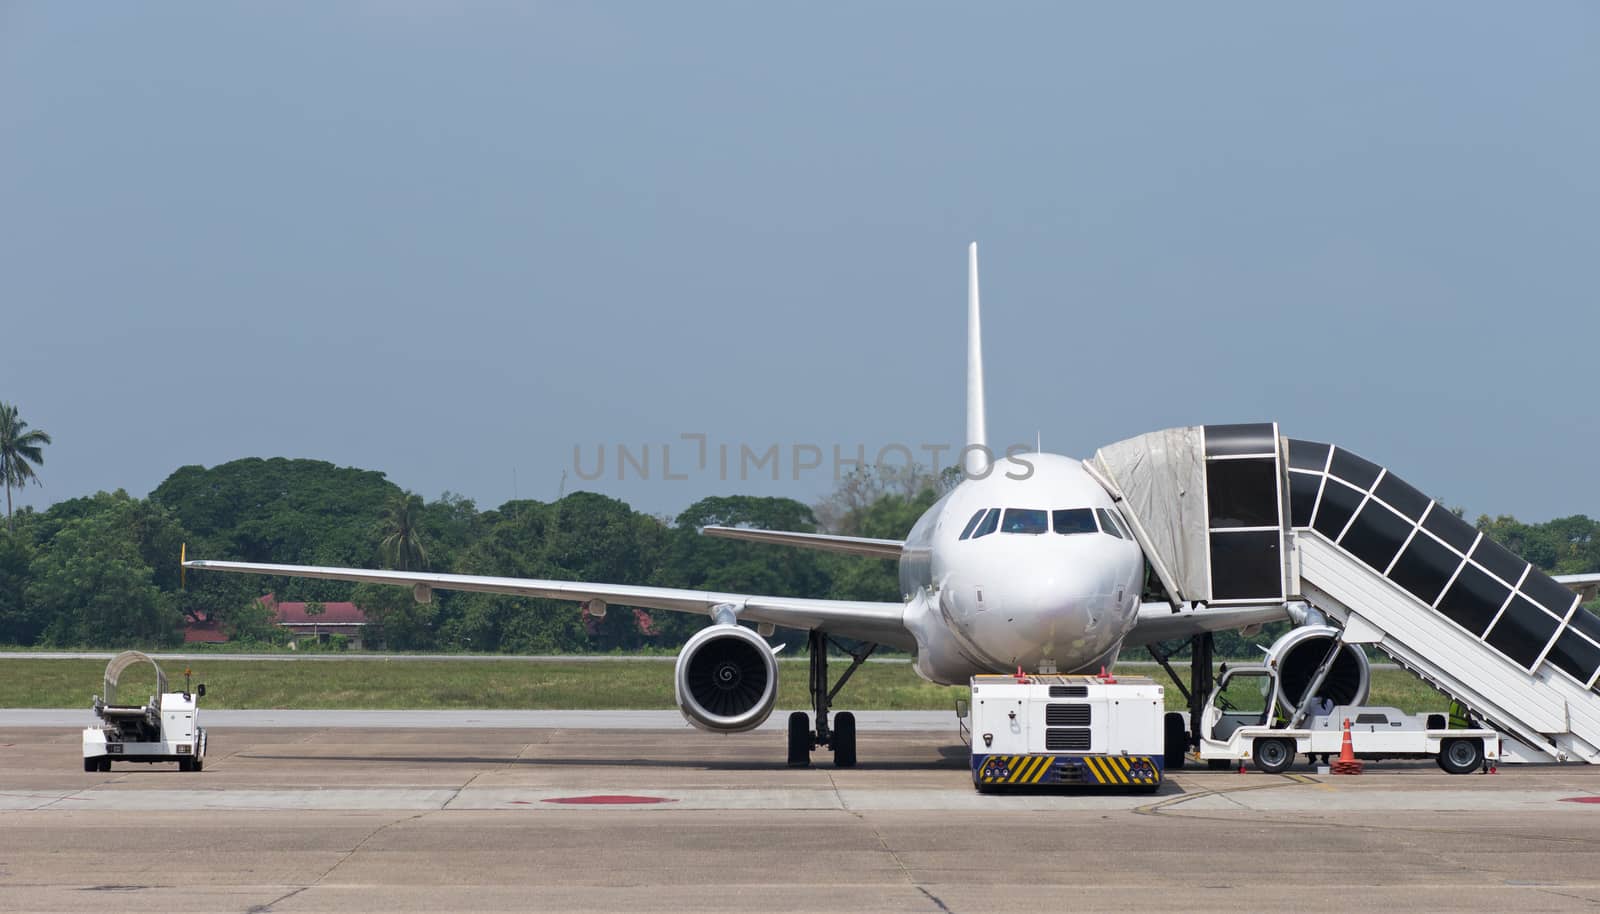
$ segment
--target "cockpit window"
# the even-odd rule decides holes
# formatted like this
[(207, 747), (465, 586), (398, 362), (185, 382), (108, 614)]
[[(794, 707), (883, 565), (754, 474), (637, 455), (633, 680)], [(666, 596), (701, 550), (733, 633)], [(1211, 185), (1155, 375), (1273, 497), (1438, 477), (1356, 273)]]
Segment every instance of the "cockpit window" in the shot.
[(988, 509), (979, 509), (972, 517), (961, 533), (959, 539), (964, 540), (968, 539), (973, 533), (984, 516)]
[(1127, 535), (1118, 521), (1107, 509), (1100, 508), (1095, 510), (1099, 518), (1101, 527), (1104, 532), (1118, 538), (1127, 539)]
[(1047, 511), (1040, 509), (1028, 509), (1011, 508), (1005, 509), (1002, 533), (1041, 534), (1047, 532), (1048, 526), (1048, 520)]
[(995, 532), (998, 526), (1001, 513), (1000, 508), (988, 509), (984, 518), (971, 536), (972, 540)]
[(1093, 511), (1087, 508), (1063, 509), (1053, 511), (1052, 516), (1054, 532), (1060, 534), (1094, 533), (1098, 531)]

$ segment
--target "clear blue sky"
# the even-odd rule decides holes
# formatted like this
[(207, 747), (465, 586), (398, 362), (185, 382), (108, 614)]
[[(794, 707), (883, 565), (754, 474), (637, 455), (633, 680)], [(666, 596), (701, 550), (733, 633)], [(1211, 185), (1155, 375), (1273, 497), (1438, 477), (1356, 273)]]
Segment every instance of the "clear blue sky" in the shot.
[(1470, 513), (1600, 514), (1596, 358), (1600, 305), (1600, 7), (1591, 3), (1155, 4), (373, 3), (20, 4), (0, 6), (0, 397), (54, 437), (32, 505), (119, 487), (143, 495), (179, 465), (285, 454), (372, 468), (431, 498), (448, 488), (491, 508), (512, 496), (553, 498), (576, 445), (659, 444), (696, 431), (731, 446), (784, 447), (783, 482), (718, 480), (715, 466), (682, 480), (581, 481), (646, 510), (672, 514), (704, 495), (746, 491), (812, 500), (832, 487), (828, 466), (791, 480), (787, 448), (960, 442), (966, 242), (981, 242), (992, 437), (1082, 456), (1104, 443), (1176, 424), (1277, 419), (1288, 434), (1345, 444)]

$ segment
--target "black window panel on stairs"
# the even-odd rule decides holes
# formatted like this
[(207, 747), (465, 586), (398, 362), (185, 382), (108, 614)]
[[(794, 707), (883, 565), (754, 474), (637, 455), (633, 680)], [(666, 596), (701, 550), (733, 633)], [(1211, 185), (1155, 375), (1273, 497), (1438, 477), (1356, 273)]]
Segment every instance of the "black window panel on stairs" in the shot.
[(1389, 574), (1390, 579), (1426, 604), (1432, 605), (1462, 562), (1462, 557), (1427, 535), (1418, 533), (1405, 548)]
[(1376, 501), (1368, 500), (1338, 544), (1380, 573), (1384, 572), (1414, 528), (1414, 524), (1391, 511)]
[(1293, 439), (1289, 439), (1289, 468), (1313, 470), (1320, 472), (1326, 469), (1329, 444)]
[(1498, 576), (1508, 584), (1516, 587), (1529, 563), (1485, 536), (1472, 551), (1471, 558), (1490, 572)]
[(1569, 627), (1579, 630), (1597, 642), (1600, 642), (1600, 617), (1584, 608), (1580, 607), (1572, 616), (1569, 622)]
[(1219, 532), (1210, 534), (1212, 592), (1213, 600), (1260, 599), (1282, 599), (1282, 563), (1279, 531)]
[(1481, 636), (1510, 593), (1509, 589), (1475, 567), (1466, 565), (1440, 601), (1438, 610), (1475, 635)]
[(1292, 526), (1302, 528), (1310, 526), (1318, 495), (1324, 476), (1319, 474), (1291, 472), (1289, 476)]
[(1323, 493), (1317, 508), (1313, 528), (1332, 540), (1336, 540), (1362, 500), (1364, 495), (1342, 484), (1330, 477), (1323, 489)]
[(1257, 459), (1236, 459), (1207, 461), (1206, 474), (1209, 525), (1213, 527), (1279, 526), (1276, 461), (1272, 458)]
[(1561, 634), (1557, 639), (1546, 660), (1585, 684), (1600, 666), (1600, 649), (1570, 629)]
[(1275, 455), (1277, 448), (1277, 441), (1272, 423), (1208, 425), (1204, 427), (1205, 441), (1205, 457), (1253, 454)]
[(1431, 500), (1415, 488), (1391, 473), (1385, 475), (1374, 491), (1375, 495), (1404, 515), (1415, 521), (1419, 521)]
[(1564, 585), (1554, 580), (1537, 568), (1532, 568), (1518, 590), (1564, 619), (1576, 597), (1575, 593)]
[(1440, 508), (1429, 513), (1423, 524), (1424, 528), (1464, 555), (1470, 549), (1479, 532), (1471, 525), (1450, 511)]
[(1560, 622), (1521, 596), (1515, 596), (1488, 634), (1486, 640), (1498, 650), (1524, 667), (1532, 667), (1559, 626)]
[(1329, 468), (1333, 474), (1365, 492), (1371, 488), (1381, 470), (1377, 465), (1341, 448), (1336, 448)]

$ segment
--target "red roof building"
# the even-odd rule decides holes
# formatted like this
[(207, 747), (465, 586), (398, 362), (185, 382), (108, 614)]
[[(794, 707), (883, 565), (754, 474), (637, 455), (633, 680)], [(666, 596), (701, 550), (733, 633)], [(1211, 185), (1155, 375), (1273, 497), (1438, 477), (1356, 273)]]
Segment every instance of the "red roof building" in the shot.
[(183, 643), (223, 643), (228, 640), (227, 636), (222, 630), (217, 620), (207, 618), (200, 620), (187, 622), (184, 631)]
[(273, 593), (260, 598), (260, 603), (272, 612), (275, 624), (285, 627), (297, 638), (324, 638), (335, 633), (349, 637), (352, 647), (361, 647), (365, 628), (369, 622), (363, 610), (351, 602), (327, 602), (322, 604), (323, 613), (313, 616), (306, 612), (307, 602), (277, 601)]

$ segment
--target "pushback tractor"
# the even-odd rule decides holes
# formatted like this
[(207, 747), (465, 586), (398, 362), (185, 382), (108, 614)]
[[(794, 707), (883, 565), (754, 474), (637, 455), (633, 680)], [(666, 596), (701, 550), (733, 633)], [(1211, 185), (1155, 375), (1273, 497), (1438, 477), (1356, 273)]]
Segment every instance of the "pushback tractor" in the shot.
[(1027, 674), (1020, 672), (1013, 675), (982, 675), (971, 678), (971, 702), (966, 716), (970, 723), (971, 767), (974, 786), (982, 793), (1006, 788), (1075, 786), (1154, 792), (1162, 782), (1164, 767), (1164, 688), (1146, 676)]
[[(111, 660), (105, 671), (103, 693), (94, 697), (93, 711), (100, 723), (83, 730), (83, 756), (85, 772), (108, 772), (113, 761), (152, 763), (177, 762), (180, 771), (197, 772), (202, 770), (206, 747), (206, 732), (197, 725), (198, 699), (206, 695), (203, 682), (190, 692), (187, 670), (183, 691), (168, 691), (166, 676), (154, 660), (140, 652), (127, 650)], [(156, 693), (143, 705), (117, 703), (118, 680), (127, 669), (139, 663), (149, 663), (156, 672)]]

